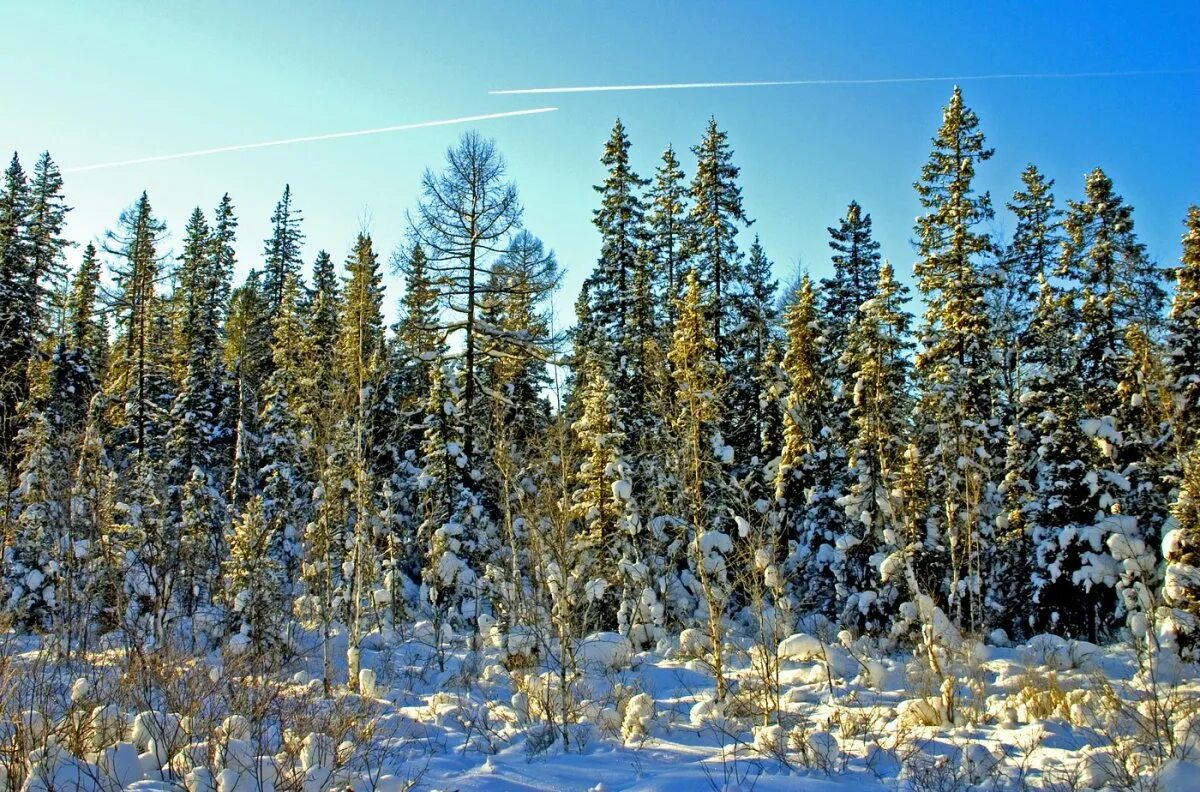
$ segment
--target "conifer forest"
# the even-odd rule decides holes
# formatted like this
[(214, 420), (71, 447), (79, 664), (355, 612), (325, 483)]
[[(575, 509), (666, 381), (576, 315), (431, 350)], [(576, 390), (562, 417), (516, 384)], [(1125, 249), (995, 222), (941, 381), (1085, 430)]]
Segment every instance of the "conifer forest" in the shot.
[[(926, 107), (929, 156), (912, 180), (919, 208), (908, 249), (882, 250), (866, 202), (828, 218), (826, 278), (769, 261), (741, 184), (737, 143), (713, 117), (687, 147), (666, 147), (653, 171), (636, 172), (629, 151), (665, 147), (619, 121), (595, 141), (593, 223), (600, 241), (577, 295), (560, 289), (564, 265), (525, 220), (517, 173), (485, 130), (446, 132), (447, 150), (412, 189), (400, 246), (382, 251), (366, 229), (326, 251), (306, 243), (305, 195), (284, 185), (275, 208), (239, 206), (236, 195), (199, 195), (189, 217), (164, 217), (144, 191), (93, 241), (66, 238), (72, 186), (50, 153), (12, 153), (0, 187), (0, 790), (801, 789), (1200, 789), (1200, 207), (1179, 206), (1175, 257), (1156, 261), (1139, 238), (1136, 211), (1102, 167), (1060, 184), (1029, 163), (1010, 195), (991, 195), (976, 182), (994, 153), (967, 91), (947, 88), (943, 107)], [(270, 213), (270, 234), (252, 261), (237, 253), (239, 216)]]

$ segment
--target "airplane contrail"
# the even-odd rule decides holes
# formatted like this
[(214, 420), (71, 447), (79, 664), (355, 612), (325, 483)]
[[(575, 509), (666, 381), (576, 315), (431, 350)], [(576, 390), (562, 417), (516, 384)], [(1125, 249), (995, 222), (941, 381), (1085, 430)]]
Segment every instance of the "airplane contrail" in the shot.
[(731, 82), (711, 82), (552, 87), (494, 90), (488, 92), (492, 95), (558, 94), (569, 93), (726, 88), (788, 86), (836, 85), (868, 85), (906, 83), (982, 80), (1081, 78), (1191, 74), (1200, 73), (1200, 69), (1182, 69), (1178, 70), (1152, 70), (1089, 72), (1012, 73), (957, 76), (932, 76), (850, 79), (821, 79)]
[(519, 116), (538, 114), (556, 111), (555, 107), (538, 108), (462, 117), (361, 130), (323, 134), (244, 144), (239, 144), (193, 151), (152, 156), (62, 169), (64, 173), (74, 173), (210, 155), (229, 152), (369, 135), (467, 123)]

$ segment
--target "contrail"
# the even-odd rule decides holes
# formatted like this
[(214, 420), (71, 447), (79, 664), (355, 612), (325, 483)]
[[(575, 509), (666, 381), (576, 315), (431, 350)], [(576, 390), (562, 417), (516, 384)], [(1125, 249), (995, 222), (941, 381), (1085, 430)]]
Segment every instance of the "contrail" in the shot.
[(1088, 72), (1014, 73), (956, 76), (933, 76), (856, 79), (818, 79), (771, 81), (675, 83), (528, 88), (488, 91), (492, 95), (547, 94), (630, 91), (758, 87), (829, 85), (865, 85), (982, 80), (1080, 78), (1191, 74), (1200, 73), (1200, 69), (1180, 69), (1176, 70), (1155, 70)]
[(552, 112), (558, 109), (554, 107), (538, 108), (462, 117), (361, 130), (314, 135), (277, 140), (226, 146), (187, 152), (160, 155), (63, 169), (62, 173), (74, 173), (210, 155), (229, 152), (343, 138), (372, 135), (425, 128), (451, 125)]

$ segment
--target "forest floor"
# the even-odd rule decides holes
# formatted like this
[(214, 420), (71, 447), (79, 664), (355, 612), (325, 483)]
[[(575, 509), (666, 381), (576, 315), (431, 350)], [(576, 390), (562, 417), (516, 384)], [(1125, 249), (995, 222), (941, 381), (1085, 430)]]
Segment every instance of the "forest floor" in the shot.
[[(576, 648), (577, 673), (567, 679), (567, 740), (562, 739), (562, 683), (551, 662), (496, 648), (521, 643), (502, 637), (473, 652), (453, 641), (438, 654), (427, 628), (405, 638), (374, 633), (363, 643), (361, 693), (323, 692), (319, 651), (268, 678), (217, 653), (159, 653), (134, 660), (116, 648), (84, 659), (49, 662), (44, 651), (10, 637), (0, 668), (0, 697), (7, 723), (0, 735), (0, 790), (218, 789), (224, 792), (340, 789), (545, 790), (779, 790), (1160, 789), (1166, 792), (1200, 791), (1200, 678), (1195, 667), (1141, 657), (1128, 646), (1101, 647), (1043, 635), (1015, 648), (971, 642), (939, 651), (937, 673), (922, 654), (872, 657), (858, 647), (798, 634), (780, 644), (777, 665), (749, 646), (726, 657), (729, 688), (724, 704), (716, 703), (714, 674), (702, 646), (632, 654), (621, 636), (603, 633)], [(335, 641), (335, 678), (346, 679), (344, 639)]]

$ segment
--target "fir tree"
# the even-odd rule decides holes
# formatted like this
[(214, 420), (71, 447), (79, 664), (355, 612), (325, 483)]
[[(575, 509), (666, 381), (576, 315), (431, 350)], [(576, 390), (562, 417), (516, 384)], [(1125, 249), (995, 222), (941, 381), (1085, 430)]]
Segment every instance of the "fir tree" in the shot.
[(764, 410), (763, 393), (768, 373), (768, 357), (772, 346), (776, 343), (775, 330), (778, 320), (775, 298), (777, 283), (772, 276), (772, 267), (757, 236), (751, 246), (744, 273), (744, 290), (736, 299), (737, 322), (730, 334), (731, 349), (736, 358), (729, 374), (726, 405), (730, 418), (727, 424), (730, 445), (734, 448), (742, 474), (752, 474), (754, 495), (759, 493), (762, 476), (762, 467), (768, 460), (762, 443), (768, 419)]

